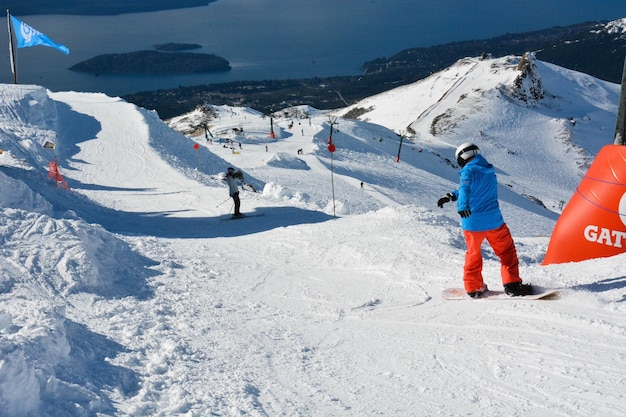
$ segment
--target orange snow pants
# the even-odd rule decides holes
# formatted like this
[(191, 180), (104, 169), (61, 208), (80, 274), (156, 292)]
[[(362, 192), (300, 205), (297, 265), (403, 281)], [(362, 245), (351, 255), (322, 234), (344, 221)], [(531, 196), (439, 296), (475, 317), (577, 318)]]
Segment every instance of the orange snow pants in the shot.
[(521, 282), (519, 275), (519, 263), (513, 239), (506, 224), (504, 224), (498, 228), (486, 231), (463, 231), (467, 245), (467, 249), (464, 268), (464, 287), (467, 292), (472, 292), (481, 290), (484, 285), (482, 274), (482, 266), (483, 262), (481, 250), (482, 242), (486, 239), (493, 249), (496, 255), (500, 258), (501, 266), (501, 276), (503, 285), (514, 282)]

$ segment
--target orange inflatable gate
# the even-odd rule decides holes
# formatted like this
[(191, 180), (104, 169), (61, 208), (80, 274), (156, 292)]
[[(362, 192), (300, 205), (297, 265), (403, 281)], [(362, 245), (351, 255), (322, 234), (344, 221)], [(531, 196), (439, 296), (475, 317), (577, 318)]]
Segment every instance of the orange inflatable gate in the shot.
[(607, 145), (602, 148), (558, 220), (551, 237), (543, 265), (579, 261), (595, 258), (607, 257), (626, 252), (626, 146), (618, 145)]

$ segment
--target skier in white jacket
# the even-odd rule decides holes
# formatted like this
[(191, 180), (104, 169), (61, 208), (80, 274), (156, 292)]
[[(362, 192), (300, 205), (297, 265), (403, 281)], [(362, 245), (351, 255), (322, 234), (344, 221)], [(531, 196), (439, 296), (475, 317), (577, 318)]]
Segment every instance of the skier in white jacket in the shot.
[(229, 189), (229, 195), (233, 198), (234, 204), (234, 213), (233, 217), (237, 218), (242, 216), (240, 209), (240, 204), (239, 191), (236, 179), (244, 176), (239, 172), (235, 172), (235, 168), (229, 167), (224, 180), (227, 182)]

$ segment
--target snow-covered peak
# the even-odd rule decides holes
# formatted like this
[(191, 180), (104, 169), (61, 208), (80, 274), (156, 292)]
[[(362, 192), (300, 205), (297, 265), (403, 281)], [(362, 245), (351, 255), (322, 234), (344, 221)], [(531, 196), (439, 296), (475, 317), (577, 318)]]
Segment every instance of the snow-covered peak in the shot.
[(605, 24), (602, 30), (592, 32), (597, 33), (604, 31), (610, 34), (622, 34), (626, 32), (626, 18), (621, 18), (623, 19), (618, 19)]
[[(465, 58), (450, 67), (416, 83), (391, 90), (363, 100), (338, 112), (337, 115), (357, 115), (357, 119), (385, 126), (397, 132), (407, 132), (419, 146), (436, 147), (440, 153), (449, 155), (455, 147), (468, 140), (474, 141), (496, 164), (506, 165), (513, 189), (534, 189), (537, 185), (545, 191), (555, 189), (555, 183), (547, 184), (540, 178), (562, 179), (565, 190), (575, 187), (579, 179), (580, 169), (584, 169), (601, 146), (612, 142), (612, 130), (604, 127), (614, 125), (619, 91), (616, 85), (579, 73), (536, 60), (530, 53), (524, 57), (510, 56), (495, 59)], [(528, 161), (543, 161), (541, 175), (528, 171)], [(562, 160), (563, 152), (571, 152), (570, 157)], [(560, 195), (555, 202), (567, 198)], [(544, 194), (537, 189), (531, 192)]]
[(530, 52), (525, 54), (520, 60), (515, 70), (519, 72), (514, 81), (511, 89), (511, 93), (513, 97), (524, 102), (534, 104), (536, 103), (544, 97), (543, 83), (537, 67), (535, 54)]

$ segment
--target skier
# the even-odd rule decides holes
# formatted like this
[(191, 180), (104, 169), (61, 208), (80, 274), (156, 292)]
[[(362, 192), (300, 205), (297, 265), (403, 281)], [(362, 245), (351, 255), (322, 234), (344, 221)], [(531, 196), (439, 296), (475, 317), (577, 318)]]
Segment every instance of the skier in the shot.
[(233, 217), (238, 218), (243, 216), (240, 211), (240, 202), (238, 186), (236, 180), (239, 179), (243, 179), (243, 174), (239, 171), (235, 172), (235, 169), (232, 167), (228, 167), (226, 175), (224, 179), (227, 183), (229, 188), (229, 195), (233, 198), (234, 204), (234, 213)]
[(519, 263), (514, 242), (500, 211), (497, 194), (497, 180), (494, 168), (479, 152), (479, 148), (475, 144), (467, 142), (456, 148), (455, 157), (460, 167), (460, 184), (458, 189), (450, 192), (438, 200), (438, 207), (442, 208), (445, 203), (452, 201), (457, 201), (457, 211), (461, 218), (461, 223), (467, 246), (463, 277), (465, 290), (470, 297), (479, 298), (487, 291), (487, 287), (484, 283), (482, 275), (482, 265), (483, 261), (481, 251), (482, 242), (486, 239), (500, 259), (501, 265), (501, 276), (505, 291), (510, 296), (520, 296), (534, 294), (531, 284), (523, 284), (519, 274)]

